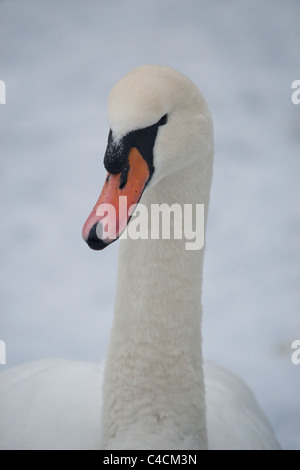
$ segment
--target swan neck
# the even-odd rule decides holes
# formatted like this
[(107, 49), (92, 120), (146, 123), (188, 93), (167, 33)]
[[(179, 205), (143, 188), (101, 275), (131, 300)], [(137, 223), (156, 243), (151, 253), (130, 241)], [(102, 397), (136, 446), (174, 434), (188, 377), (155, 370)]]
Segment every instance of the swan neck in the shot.
[[(205, 413), (205, 396), (202, 363), (201, 317), (201, 296), (203, 249), (195, 251), (185, 249), (186, 240), (171, 239), (167, 240), (128, 240), (121, 240), (120, 248), (117, 292), (114, 318), (107, 358), (104, 387), (102, 428), (104, 448), (110, 449), (112, 445), (122, 448), (160, 449), (165, 447), (177, 449), (206, 449), (207, 443)], [(176, 174), (168, 177), (168, 184), (162, 181), (145, 193), (141, 201), (150, 212), (152, 203), (171, 205), (176, 201), (207, 204), (206, 189), (194, 184), (195, 170), (199, 174), (199, 169), (193, 168), (185, 173), (185, 184), (180, 183)], [(200, 187), (192, 192), (191, 187)]]

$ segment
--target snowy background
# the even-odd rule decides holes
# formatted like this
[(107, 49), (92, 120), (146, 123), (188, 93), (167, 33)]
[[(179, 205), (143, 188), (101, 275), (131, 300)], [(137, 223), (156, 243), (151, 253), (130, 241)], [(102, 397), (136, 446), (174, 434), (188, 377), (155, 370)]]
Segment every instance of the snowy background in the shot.
[(214, 176), (207, 237), (204, 291), (204, 354), (239, 374), (248, 382), (275, 428), (281, 444), (286, 448), (300, 449), (300, 367), (291, 363), (291, 341), (300, 338), (300, 183), (300, 107), (291, 103), (291, 82), (300, 78), (300, 2), (296, 0), (203, 1), (199, 0), (86, 0), (0, 0), (0, 78), (7, 84), (7, 105), (0, 105), (0, 195), (1, 217), (0, 246), (0, 286), (1, 296), (0, 339), (7, 343), (7, 365), (0, 370), (28, 361), (49, 357), (97, 361), (105, 356), (112, 316), (116, 280), (118, 243), (101, 253), (92, 252), (81, 239), (81, 229), (101, 189), (105, 174), (102, 163), (107, 138), (106, 101), (111, 86), (133, 67), (146, 63), (157, 63), (172, 66), (189, 76), (202, 90), (214, 117), (216, 150)]

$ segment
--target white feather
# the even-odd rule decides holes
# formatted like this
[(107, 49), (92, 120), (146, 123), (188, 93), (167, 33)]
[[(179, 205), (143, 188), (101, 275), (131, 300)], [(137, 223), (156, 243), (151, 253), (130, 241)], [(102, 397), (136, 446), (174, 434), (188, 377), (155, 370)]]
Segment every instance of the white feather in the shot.
[[(84, 449), (100, 449), (102, 389), (102, 385), (104, 364), (77, 362), (62, 360), (43, 360), (13, 368), (0, 375), (0, 437), (0, 449), (50, 449)], [(251, 391), (239, 378), (212, 363), (207, 363), (205, 367), (205, 378), (207, 401), (207, 421), (209, 441), (209, 449), (232, 449), (236, 450), (251, 449), (275, 449), (279, 447), (274, 434), (259, 408)]]

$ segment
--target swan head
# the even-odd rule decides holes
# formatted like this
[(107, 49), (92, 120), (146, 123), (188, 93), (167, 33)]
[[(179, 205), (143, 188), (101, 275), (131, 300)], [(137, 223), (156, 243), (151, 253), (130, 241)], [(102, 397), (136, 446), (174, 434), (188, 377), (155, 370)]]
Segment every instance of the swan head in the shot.
[[(204, 165), (211, 154), (213, 143), (212, 121), (205, 100), (197, 87), (189, 78), (169, 67), (154, 65), (146, 65), (134, 69), (119, 81), (111, 90), (108, 101), (108, 117), (110, 129), (104, 160), (104, 165), (108, 173), (102, 192), (91, 214), (83, 227), (83, 238), (92, 249), (100, 250), (118, 238), (128, 223), (133, 211), (144, 191), (148, 191), (156, 186), (158, 182), (172, 173), (183, 171), (187, 167), (198, 161)], [(128, 210), (126, 215), (119, 216), (121, 196), (126, 196)], [(110, 205), (116, 210), (109, 214)]]

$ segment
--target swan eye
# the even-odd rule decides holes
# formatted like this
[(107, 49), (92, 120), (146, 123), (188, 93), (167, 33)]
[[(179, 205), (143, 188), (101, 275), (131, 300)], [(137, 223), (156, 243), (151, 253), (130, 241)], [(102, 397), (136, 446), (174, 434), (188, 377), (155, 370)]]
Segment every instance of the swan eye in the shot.
[(165, 125), (167, 123), (168, 119), (168, 115), (166, 114), (158, 121), (157, 125), (160, 126)]

